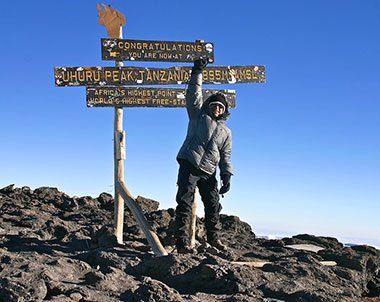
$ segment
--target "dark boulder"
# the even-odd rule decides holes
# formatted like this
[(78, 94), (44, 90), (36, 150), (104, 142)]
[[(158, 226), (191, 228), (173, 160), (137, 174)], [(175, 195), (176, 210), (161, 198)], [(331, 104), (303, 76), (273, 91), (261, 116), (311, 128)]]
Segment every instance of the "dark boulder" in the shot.
[(101, 208), (109, 211), (113, 211), (114, 207), (114, 200), (112, 195), (107, 193), (102, 192), (99, 196), (98, 195), (97, 201), (100, 205)]
[(336, 238), (328, 237), (322, 237), (306, 234), (300, 234), (294, 236), (290, 238), (283, 238), (282, 241), (286, 244), (284, 245), (305, 244), (313, 244), (322, 247), (327, 248), (338, 249), (343, 248), (343, 244), (339, 242)]
[(156, 302), (160, 301), (171, 302), (182, 302), (184, 301), (181, 296), (176, 290), (157, 280), (152, 279), (148, 277), (143, 277), (143, 278), (137, 289), (128, 291), (122, 295), (123, 301), (128, 301), (135, 302), (133, 301)]

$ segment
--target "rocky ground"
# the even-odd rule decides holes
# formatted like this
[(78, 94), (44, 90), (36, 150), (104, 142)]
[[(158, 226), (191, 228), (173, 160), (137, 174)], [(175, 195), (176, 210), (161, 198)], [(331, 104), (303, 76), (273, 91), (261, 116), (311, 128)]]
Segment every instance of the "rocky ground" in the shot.
[[(156, 257), (151, 253), (146, 240), (128, 211), (125, 216), (124, 246), (117, 245), (112, 232), (113, 198), (104, 192), (98, 197), (71, 197), (54, 188), (44, 187), (33, 190), (27, 187), (17, 188), (11, 185), (0, 189), (0, 301), (8, 302), (15, 301), (96, 301), (192, 302), (308, 301), (380, 301), (380, 251), (370, 246), (345, 247), (334, 238), (300, 235), (280, 240), (257, 239), (248, 224), (233, 216), (222, 215), (223, 233), (221, 239), (231, 247), (229, 253), (223, 253), (207, 245), (204, 241), (204, 231), (201, 218), (197, 223), (198, 227), (197, 238), (200, 244), (197, 254), (189, 255), (180, 255), (172, 253), (164, 257)], [(158, 202), (140, 197), (138, 201), (147, 218), (169, 252), (173, 250), (173, 229), (174, 209), (160, 210)], [(315, 245), (321, 248), (318, 252), (295, 249), (289, 246), (300, 244)], [(259, 262), (266, 264), (259, 268), (241, 264), (240, 262)], [(324, 260), (336, 266), (326, 266)]]

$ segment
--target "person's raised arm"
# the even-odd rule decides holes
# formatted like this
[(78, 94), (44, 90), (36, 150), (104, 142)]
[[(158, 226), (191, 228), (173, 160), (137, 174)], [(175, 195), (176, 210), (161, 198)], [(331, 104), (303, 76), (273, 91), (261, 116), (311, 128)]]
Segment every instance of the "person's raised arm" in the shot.
[(188, 114), (190, 119), (196, 117), (200, 112), (201, 108), (203, 104), (202, 89), (202, 73), (203, 69), (207, 66), (208, 61), (207, 57), (203, 59), (199, 59), (195, 60), (192, 70), (190, 79), (186, 93), (186, 105)]

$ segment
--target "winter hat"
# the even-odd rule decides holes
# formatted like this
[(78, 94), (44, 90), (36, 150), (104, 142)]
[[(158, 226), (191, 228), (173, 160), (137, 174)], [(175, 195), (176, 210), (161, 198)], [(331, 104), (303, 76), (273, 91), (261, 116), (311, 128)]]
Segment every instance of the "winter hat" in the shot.
[(228, 104), (224, 95), (220, 93), (217, 93), (212, 95), (209, 98), (209, 106), (211, 106), (215, 104), (217, 104), (221, 105), (224, 109), (225, 112), (228, 108)]

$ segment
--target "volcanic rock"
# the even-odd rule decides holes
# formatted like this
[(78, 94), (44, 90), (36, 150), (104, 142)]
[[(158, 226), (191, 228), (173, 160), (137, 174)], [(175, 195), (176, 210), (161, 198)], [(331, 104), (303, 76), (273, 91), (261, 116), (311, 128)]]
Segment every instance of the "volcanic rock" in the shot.
[[(235, 216), (221, 215), (221, 227), (220, 238), (229, 248), (228, 252), (219, 251), (207, 244), (203, 218), (197, 218), (197, 253), (184, 255), (172, 253), (164, 257), (154, 257), (145, 237), (129, 210), (126, 210), (123, 236), (124, 244), (117, 244), (112, 224), (114, 201), (110, 194), (104, 192), (95, 199), (89, 196), (71, 197), (55, 188), (43, 187), (33, 190), (28, 187), (19, 188), (10, 185), (0, 189), (0, 301), (52, 301), (56, 302), (73, 301), (134, 301), (233, 302), (318, 301), (373, 301), (380, 296), (380, 251), (372, 247), (363, 245), (346, 247), (335, 238), (303, 234), (276, 240), (269, 240), (257, 238), (249, 225)], [(174, 232), (175, 209), (159, 209), (159, 202), (138, 196), (137, 201), (142, 211), (168, 252), (172, 252), (175, 241)], [(324, 261), (336, 262), (336, 266), (326, 266)]]

